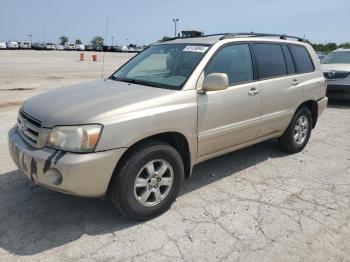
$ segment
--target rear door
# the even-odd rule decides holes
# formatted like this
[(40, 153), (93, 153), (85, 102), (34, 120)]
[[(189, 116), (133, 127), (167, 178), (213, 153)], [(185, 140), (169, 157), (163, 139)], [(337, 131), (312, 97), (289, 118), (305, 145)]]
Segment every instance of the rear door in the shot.
[(254, 52), (257, 66), (258, 78), (260, 81), (262, 93), (261, 114), (261, 126), (259, 136), (260, 137), (276, 134), (283, 131), (287, 127), (294, 112), (295, 106), (302, 97), (302, 90), (299, 85), (299, 77), (295, 73), (295, 68), (293, 60), (287, 46), (279, 43), (262, 42), (260, 43), (254, 43)]
[[(315, 71), (315, 67), (308, 51), (304, 46), (300, 45), (293, 44), (289, 44), (288, 47), (292, 56), (294, 61), (297, 74), (296, 79), (298, 80), (298, 84), (299, 88), (303, 88), (304, 93), (312, 93), (314, 92), (319, 93), (320, 87), (324, 87), (323, 81), (320, 82), (320, 74)], [(321, 80), (323, 79), (323, 75), (321, 75)]]

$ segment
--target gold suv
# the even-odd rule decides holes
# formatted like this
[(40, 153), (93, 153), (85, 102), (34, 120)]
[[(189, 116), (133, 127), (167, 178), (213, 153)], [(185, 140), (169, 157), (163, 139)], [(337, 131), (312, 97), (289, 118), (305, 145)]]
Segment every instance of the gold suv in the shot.
[(58, 89), (34, 97), (26, 101), (20, 109), (15, 127), (9, 131), (9, 149), (13, 159), (24, 174), (38, 184), (57, 191), (80, 196), (93, 197), (110, 196), (115, 206), (122, 214), (135, 219), (147, 219), (163, 212), (169, 208), (178, 194), (184, 178), (190, 177), (193, 166), (208, 159), (269, 139), (278, 138), (283, 149), (292, 153), (300, 152), (306, 145), (320, 115), (327, 105), (326, 84), (317, 56), (310, 45), (295, 37), (283, 35), (241, 33), (214, 35), (196, 38), (176, 39), (153, 45), (127, 62), (107, 79)]

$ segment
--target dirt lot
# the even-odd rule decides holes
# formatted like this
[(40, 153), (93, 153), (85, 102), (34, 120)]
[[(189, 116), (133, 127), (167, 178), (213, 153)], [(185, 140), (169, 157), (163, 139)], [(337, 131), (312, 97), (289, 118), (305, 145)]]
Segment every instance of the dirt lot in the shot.
[[(85, 54), (87, 61), (79, 62), (79, 52), (0, 51), (0, 261), (117, 261), (121, 260), (146, 261), (350, 261), (350, 103), (332, 103), (320, 119), (308, 145), (301, 154), (288, 155), (279, 150), (276, 141), (268, 141), (203, 163), (196, 167), (192, 178), (186, 181), (181, 194), (171, 210), (156, 219), (140, 223), (129, 221), (118, 214), (107, 200), (77, 198), (46, 190), (31, 183), (17, 170), (8, 155), (6, 133), (14, 123), (19, 105), (26, 98), (43, 91), (63, 85), (100, 78), (102, 54), (98, 54), (100, 62), (92, 63), (89, 52)], [(110, 73), (131, 56), (126, 54), (107, 53), (105, 72)], [(31, 90), (9, 90), (22, 88)]]

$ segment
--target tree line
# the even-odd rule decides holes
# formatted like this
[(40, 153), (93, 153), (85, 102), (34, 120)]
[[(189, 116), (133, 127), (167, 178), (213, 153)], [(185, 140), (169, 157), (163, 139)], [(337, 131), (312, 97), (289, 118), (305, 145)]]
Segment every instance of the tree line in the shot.
[[(100, 36), (96, 36), (90, 41), (92, 45), (99, 46), (101, 46), (102, 47), (104, 43), (104, 39)], [(61, 45), (65, 45), (69, 40), (67, 36), (62, 36), (59, 38), (60, 42)], [(82, 44), (82, 41), (80, 39), (76, 39), (75, 42), (75, 44)]]
[(320, 44), (311, 43), (311, 44), (315, 50), (316, 51), (323, 52), (327, 53), (332, 51), (338, 48), (350, 48), (350, 42), (346, 42), (348, 43), (344, 43), (337, 45), (339, 44), (334, 43)]

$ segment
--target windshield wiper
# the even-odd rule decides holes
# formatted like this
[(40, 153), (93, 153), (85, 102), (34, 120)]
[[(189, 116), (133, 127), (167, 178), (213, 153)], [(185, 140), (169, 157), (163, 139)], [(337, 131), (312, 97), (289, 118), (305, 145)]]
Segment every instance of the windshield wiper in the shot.
[(119, 77), (115, 77), (113, 74), (110, 78), (110, 79), (118, 81), (130, 83), (137, 84), (141, 82), (142, 81), (139, 81), (134, 79)]
[(150, 82), (142, 80), (132, 79), (130, 78), (116, 77), (113, 75), (108, 79), (110, 79), (123, 82), (131, 83), (136, 84), (145, 85), (153, 87), (162, 88), (166, 87), (166, 85), (158, 84), (159, 83)]

